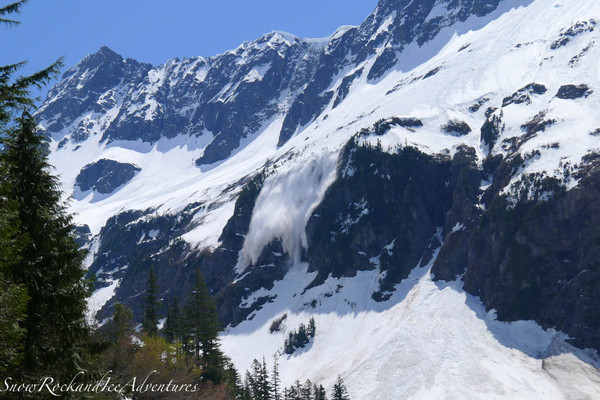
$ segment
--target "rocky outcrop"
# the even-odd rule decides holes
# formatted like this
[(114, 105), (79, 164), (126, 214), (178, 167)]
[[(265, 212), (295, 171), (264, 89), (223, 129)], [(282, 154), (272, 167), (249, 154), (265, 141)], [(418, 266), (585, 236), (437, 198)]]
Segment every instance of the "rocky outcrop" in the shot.
[[(92, 134), (94, 123), (88, 120), (81, 120), (81, 116), (91, 112), (98, 115), (102, 115), (117, 106), (119, 102), (118, 94), (116, 90), (123, 81), (134, 87), (143, 81), (143, 76), (153, 67), (149, 64), (141, 63), (129, 58), (125, 59), (107, 47), (102, 47), (98, 52), (86, 57), (75, 66), (64, 73), (60, 82), (49, 91), (47, 99), (36, 114), (50, 133), (56, 134), (62, 131), (71, 135), (71, 139), (75, 142), (81, 142)], [(69, 128), (69, 132), (63, 131)]]
[(503, 99), (502, 107), (505, 107), (511, 104), (531, 104), (532, 96), (537, 95), (542, 95), (546, 93), (547, 89), (544, 85), (536, 83), (531, 83), (520, 89), (511, 95)]
[(584, 97), (588, 97), (593, 91), (586, 84), (582, 84), (578, 85), (568, 84), (570, 85), (564, 85), (560, 87), (556, 95), (557, 98), (564, 99), (576, 99)]
[(442, 130), (446, 133), (453, 136), (464, 136), (470, 133), (472, 130), (466, 122), (453, 120), (454, 121), (448, 121), (448, 123), (442, 126)]
[(509, 320), (532, 319), (547, 328), (553, 327), (568, 334), (577, 346), (600, 349), (600, 319), (598, 315), (600, 304), (600, 208), (596, 199), (600, 194), (600, 168), (596, 164), (574, 189), (566, 191), (557, 183), (547, 182), (547, 193), (553, 193), (550, 199), (537, 201), (521, 200), (515, 205), (510, 204), (504, 196), (496, 194), (490, 202), (486, 214), (470, 236), (468, 264), (464, 278), (466, 290), (480, 297), (487, 306), (496, 309), (500, 319)]
[(189, 227), (193, 214), (203, 205), (193, 203), (177, 216), (171, 215), (153, 216), (152, 210), (124, 212), (110, 218), (99, 234), (100, 245), (93, 263), (89, 269), (88, 276), (96, 276), (96, 288), (101, 288), (116, 280), (121, 280), (114, 297), (98, 312), (98, 320), (111, 317), (113, 302), (121, 302), (132, 308), (138, 321), (143, 314), (143, 296), (139, 296), (146, 288), (149, 270), (153, 267), (158, 278), (160, 298), (166, 303), (173, 297), (189, 293), (194, 274), (196, 258), (189, 257), (191, 248), (179, 238)]
[(464, 272), (467, 264), (469, 247), (469, 236), (480, 220), (482, 212), (479, 207), (480, 185), (485, 174), (477, 164), (477, 157), (474, 149), (463, 145), (454, 156), (450, 167), (448, 184), (452, 191), (451, 207), (445, 215), (443, 223), (443, 245), (432, 267), (431, 272), (436, 279), (451, 281)]
[(319, 272), (312, 286), (321, 284), (328, 276), (354, 276), (358, 270), (368, 270), (379, 266), (387, 273), (382, 285), (382, 290), (389, 290), (415, 267), (427, 249), (437, 227), (443, 225), (444, 211), (449, 208), (450, 190), (445, 184), (449, 177), (450, 160), (428, 156), (411, 147), (399, 149), (397, 153), (388, 153), (375, 147), (359, 145), (352, 140), (344, 149), (337, 179), (327, 191), (322, 202), (315, 210), (308, 222), (306, 230), (308, 239), (307, 258), (311, 271)]
[(553, 51), (567, 45), (573, 38), (586, 32), (593, 32), (597, 24), (595, 20), (592, 19), (588, 21), (580, 21), (569, 27), (561, 30), (559, 37), (554, 41), (552, 43), (550, 47)]
[(101, 194), (107, 194), (111, 193), (124, 184), (130, 181), (141, 169), (133, 164), (123, 163), (114, 160), (102, 159), (84, 166), (77, 176), (75, 185), (82, 191), (92, 190)]

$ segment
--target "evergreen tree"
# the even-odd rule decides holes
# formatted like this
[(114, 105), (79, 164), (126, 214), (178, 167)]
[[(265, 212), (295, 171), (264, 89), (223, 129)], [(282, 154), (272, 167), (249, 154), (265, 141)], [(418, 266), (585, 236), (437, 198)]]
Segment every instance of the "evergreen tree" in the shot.
[(261, 395), (260, 388), (260, 380), (261, 366), (260, 362), (256, 359), (254, 359), (252, 365), (252, 372), (246, 371), (246, 384), (249, 389), (250, 397), (254, 400), (259, 400)]
[[(5, 130), (5, 124), (9, 122), (12, 118), (14, 111), (18, 109), (27, 109), (34, 106), (34, 100), (30, 94), (31, 87), (40, 87), (46, 84), (57, 76), (62, 65), (62, 61), (60, 59), (49, 67), (29, 76), (15, 78), (14, 75), (26, 64), (25, 60), (18, 63), (0, 66), (0, 126)], [(27, 0), (22, 0), (10, 4), (0, 8), (0, 25), (18, 25), (20, 22), (10, 18), (11, 14), (19, 13)]]
[(110, 343), (110, 347), (104, 355), (104, 369), (113, 371), (117, 374), (122, 374), (130, 365), (133, 359), (134, 353), (136, 349), (132, 344), (132, 336), (134, 332), (132, 323), (133, 319), (133, 311), (128, 307), (120, 303), (115, 303), (113, 307), (114, 311), (113, 318), (108, 327)]
[(301, 323), (295, 338), (295, 347), (297, 348), (301, 348), (305, 347), (305, 345), (309, 343), (309, 340), (306, 326), (302, 323)]
[(288, 337), (285, 341), (284, 346), (284, 352), (287, 354), (293, 354), (295, 350), (294, 342), (295, 340), (295, 332), (289, 332)]
[(113, 318), (111, 325), (110, 324), (111, 341), (115, 342), (122, 338), (127, 338), (129, 341), (131, 336), (134, 332), (132, 325), (133, 317), (133, 311), (128, 307), (121, 303), (116, 302), (113, 307), (114, 311)]
[(4, 18), (5, 15), (16, 13), (20, 12), (21, 8), (28, 0), (22, 0), (17, 2), (16, 2), (0, 8), (0, 23), (8, 25), (17, 25), (21, 23), (15, 20)]
[(285, 399), (288, 400), (300, 400), (299, 397), (299, 393), (296, 386), (292, 386), (287, 389), (286, 390), (286, 395)]
[(311, 317), (309, 321), (308, 328), (303, 322), (299, 326), (298, 331), (290, 331), (287, 338), (284, 343), (284, 352), (287, 354), (293, 354), (297, 348), (303, 348), (310, 342), (310, 338), (314, 338), (316, 331), (316, 326), (314, 318)]
[(252, 393), (247, 377), (246, 377), (241, 393), (241, 395), (239, 397), (240, 400), (253, 400)]
[(315, 383), (313, 390), (313, 399), (316, 400), (327, 400), (327, 397), (325, 389), (322, 385), (318, 385), (318, 387)]
[(20, 252), (24, 244), (25, 237), (19, 234), (18, 210), (15, 201), (8, 198), (11, 192), (9, 189), (9, 183), (5, 178), (7, 175), (6, 169), (2, 163), (0, 163), (0, 272), (8, 276), (12, 276), (12, 272), (18, 265), (20, 261)]
[(167, 310), (167, 314), (164, 331), (165, 337), (171, 342), (181, 340), (181, 319), (179, 307), (179, 302), (176, 296)]
[(239, 399), (243, 397), (244, 393), (244, 387), (242, 383), (238, 372), (231, 360), (231, 359), (226, 356), (223, 356), (224, 374), (224, 381), (230, 389), (235, 398)]
[(0, 372), (0, 376), (5, 376), (10, 371), (19, 366), (23, 356), (22, 352), (23, 348), (22, 343), (25, 331), (20, 324), (25, 320), (26, 305), (28, 299), (25, 288), (21, 285), (14, 284), (7, 280), (0, 273), (0, 339)]
[(272, 375), (272, 382), (271, 380), (272, 387), (273, 397), (272, 395), (273, 400), (281, 400), (281, 391), (280, 387), (281, 383), (279, 375), (279, 367), (277, 357), (275, 355), (274, 360)]
[(76, 371), (79, 363), (78, 348), (87, 335), (87, 327), (85, 322), (86, 298), (89, 293), (89, 284), (83, 279), (85, 272), (83, 265), (84, 253), (79, 250), (72, 235), (73, 226), (62, 202), (58, 179), (50, 173), (45, 142), (36, 129), (36, 124), (29, 112), (25, 112), (16, 120), (17, 126), (1, 139), (4, 150), (0, 157), (5, 172), (4, 181), (7, 198), (15, 203), (17, 209), (18, 233), (24, 244), (19, 251), (19, 262), (11, 266), (10, 277), (15, 283), (25, 286), (29, 296), (24, 327), (26, 331), (24, 341), (24, 368), (27, 375), (36, 375), (52, 371), (53, 376), (69, 375)]
[[(41, 87), (57, 75), (62, 64), (60, 60), (49, 67), (30, 76), (14, 77), (26, 62), (0, 66), (0, 132), (2, 152), (0, 156), (0, 272), (3, 276), (0, 305), (2, 342), (7, 345), (18, 338), (20, 343), (14, 345), (12, 354), (0, 354), (4, 366), (12, 362), (13, 372), (33, 376), (52, 370), (53, 376), (68, 375), (75, 370), (79, 360), (77, 349), (87, 332), (83, 315), (88, 287), (83, 282), (82, 256), (70, 235), (72, 227), (60, 200), (57, 179), (49, 174), (44, 143), (35, 130), (35, 123), (27, 111), (35, 104), (30, 92), (32, 87)], [(20, 24), (10, 16), (19, 12), (27, 0), (21, 0), (0, 8), (0, 24), (9, 25)], [(23, 365), (19, 365), (19, 347), (23, 348)], [(14, 117), (21, 113), (21, 118)]]
[(22, 325), (26, 317), (27, 293), (24, 285), (16, 284), (12, 278), (12, 272), (19, 263), (20, 242), (19, 243), (17, 210), (13, 202), (8, 201), (6, 194), (7, 184), (2, 178), (6, 175), (0, 163), (0, 339), (0, 376), (5, 376), (8, 371), (19, 367), (23, 356), (23, 339), (25, 331)]
[(204, 377), (216, 383), (220, 383), (223, 378), (223, 357), (218, 345), (218, 337), (219, 325), (216, 310), (216, 305), (206, 286), (201, 272), (197, 269), (195, 284), (191, 294), (186, 303), (185, 310), (185, 323), (186, 336), (191, 343), (191, 349), (193, 352), (193, 356), (204, 370)]
[(158, 329), (159, 315), (159, 311), (161, 304), (158, 298), (158, 285), (156, 276), (153, 267), (150, 268), (147, 284), (146, 293), (144, 300), (144, 315), (142, 325), (145, 332), (150, 335), (155, 335)]
[(297, 380), (296, 380), (295, 384), (289, 388), (288, 393), (288, 399), (291, 400), (302, 400), (301, 393), (302, 395), (302, 384)]
[(332, 400), (350, 400), (347, 389), (341, 377), (341, 376), (338, 375), (336, 382), (333, 387), (332, 390)]
[(310, 338), (314, 338), (314, 337), (316, 333), (316, 324), (314, 318), (315, 317), (311, 317), (308, 324), (307, 330), (307, 334)]
[(302, 400), (313, 400), (312, 398), (313, 390), (312, 392), (313, 386), (312, 382), (308, 379), (307, 379), (301, 389), (300, 395)]
[(263, 357), (260, 374), (260, 386), (261, 398), (264, 400), (272, 400), (272, 388), (271, 384), (268, 370), (264, 356)]

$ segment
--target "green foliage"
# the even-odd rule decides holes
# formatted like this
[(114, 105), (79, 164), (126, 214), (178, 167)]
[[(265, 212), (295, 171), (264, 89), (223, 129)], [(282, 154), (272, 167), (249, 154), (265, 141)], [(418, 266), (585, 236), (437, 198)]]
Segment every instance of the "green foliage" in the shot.
[(112, 321), (108, 324), (109, 338), (109, 345), (102, 357), (101, 365), (99, 369), (101, 373), (111, 370), (118, 375), (124, 373), (131, 364), (133, 360), (134, 353), (138, 350), (138, 346), (132, 343), (132, 338), (134, 331), (132, 326), (133, 316), (133, 311), (128, 307), (120, 303), (114, 303), (114, 312)]
[(10, 273), (17, 267), (20, 260), (19, 254), (27, 239), (19, 230), (18, 210), (16, 201), (9, 198), (10, 190), (10, 182), (6, 179), (7, 174), (5, 165), (0, 162), (0, 273), (4, 273), (6, 279), (13, 274)]
[[(61, 64), (60, 60), (47, 68), (30, 76), (15, 76), (26, 63), (22, 62), (0, 66), (0, 199), (0, 342), (0, 371), (10, 367), (12, 375), (34, 379), (49, 372), (58, 378), (69, 376), (78, 369), (81, 359), (81, 351), (88, 334), (84, 316), (86, 305), (85, 300), (90, 288), (84, 279), (83, 258), (71, 235), (73, 226), (62, 202), (57, 178), (50, 174), (46, 145), (29, 111), (35, 105), (30, 90), (46, 84), (58, 74)], [(26, 1), (22, 0), (0, 7), (0, 25), (18, 25), (11, 15), (19, 12)]]
[(315, 383), (313, 391), (313, 399), (316, 400), (327, 400), (327, 395), (325, 389), (322, 385), (318, 385), (318, 387)]
[(279, 375), (279, 367), (277, 359), (277, 357), (274, 357), (273, 371), (272, 372), (271, 378), (272, 396), (273, 400), (281, 400), (281, 395), (282, 395), (280, 387), (281, 383)]
[(115, 303), (113, 307), (114, 309), (114, 314), (112, 323), (113, 329), (113, 340), (117, 340), (122, 337), (128, 337), (133, 334), (133, 330), (131, 326), (133, 318), (133, 311), (128, 307), (120, 303)]
[(179, 301), (177, 297), (175, 297), (170, 305), (168, 306), (166, 320), (164, 329), (164, 333), (167, 340), (171, 342), (177, 341), (182, 339), (182, 327), (183, 323), (182, 318), (180, 311)]
[(310, 338), (314, 338), (314, 337), (316, 333), (316, 324), (313, 316), (309, 319), (309, 321), (307, 329), (307, 334)]
[(21, 325), (25, 318), (26, 305), (28, 298), (25, 288), (21, 285), (17, 285), (6, 280), (0, 275), (0, 339), (0, 372), (0, 376), (4, 376), (8, 372), (19, 365), (23, 356), (22, 351), (23, 345), (22, 341), (25, 334), (25, 330)]
[(290, 387), (285, 389), (284, 394), (284, 400), (327, 400), (326, 392), (323, 387), (324, 386), (313, 384), (308, 378), (303, 385), (300, 381), (296, 381), (294, 385)]
[(246, 184), (240, 193), (238, 198), (240, 203), (254, 203), (264, 184), (264, 182), (268, 175), (266, 171), (264, 170), (259, 172), (250, 179)]
[(298, 330), (290, 331), (286, 340), (284, 344), (284, 352), (287, 354), (292, 354), (299, 348), (304, 348), (316, 334), (316, 326), (315, 321), (312, 316), (309, 321), (308, 326), (303, 323), (300, 324)]
[(14, 201), (9, 201), (6, 196), (7, 187), (4, 170), (0, 163), (0, 301), (0, 348), (0, 376), (4, 376), (9, 371), (19, 367), (23, 357), (23, 341), (25, 330), (22, 325), (25, 319), (28, 296), (24, 285), (16, 283), (12, 278), (12, 271), (17, 268), (19, 261), (19, 251), (23, 244), (18, 232), (18, 214)]
[(144, 315), (142, 325), (145, 332), (149, 335), (154, 335), (158, 332), (159, 311), (161, 304), (158, 298), (158, 285), (156, 276), (153, 267), (150, 268), (147, 284), (146, 293), (144, 300)]
[(219, 326), (215, 302), (208, 290), (200, 270), (197, 270), (195, 284), (191, 293), (184, 307), (184, 340), (187, 342), (186, 347), (191, 349), (193, 358), (202, 366), (204, 378), (220, 384), (223, 380), (223, 356), (219, 349), (218, 342), (218, 336)]
[(28, 0), (21, 0), (10, 4), (0, 8), (0, 23), (11, 25), (16, 25), (20, 24), (20, 21), (9, 19), (4, 18), (4, 16), (20, 12), (22, 7)]
[(333, 387), (331, 396), (333, 400), (350, 400), (347, 389), (344, 383), (342, 378), (338, 375), (336, 382)]
[(29, 298), (24, 326), (26, 330), (24, 350), (24, 368), (30, 374), (41, 374), (51, 370), (56, 375), (63, 373), (68, 375), (77, 370), (79, 361), (78, 347), (88, 334), (84, 316), (86, 305), (85, 300), (89, 293), (89, 283), (83, 279), (85, 272), (83, 265), (84, 253), (79, 250), (72, 235), (73, 226), (62, 202), (58, 179), (50, 173), (50, 167), (47, 161), (47, 150), (43, 139), (36, 129), (36, 123), (29, 113), (25, 112), (16, 121), (18, 125), (1, 140), (4, 150), (0, 157), (5, 174), (3, 183), (5, 196), (17, 207), (17, 233), (24, 244), (19, 250), (19, 262), (11, 265), (9, 272), (10, 278), (27, 289)]
[[(264, 357), (262, 362), (254, 360), (250, 371), (246, 371), (244, 384), (239, 393), (238, 398), (242, 400), (328, 400), (325, 388), (321, 385), (312, 382), (308, 379), (303, 383), (297, 380), (292, 386), (279, 389), (279, 377), (277, 357), (275, 357), (271, 379), (269, 381), (269, 371), (265, 362)], [(332, 391), (332, 395), (335, 400), (350, 400), (348, 392), (342, 379), (339, 375)]]
[(262, 363), (255, 359), (252, 365), (252, 372), (247, 372), (246, 377), (248, 385), (250, 389), (250, 397), (254, 400), (272, 400), (272, 386), (269, 377), (269, 372), (264, 357)]
[[(26, 111), (34, 106), (34, 100), (31, 96), (31, 88), (35, 87), (39, 88), (48, 83), (59, 74), (60, 69), (62, 66), (62, 60), (60, 59), (47, 68), (28, 76), (23, 76), (15, 77), (15, 74), (27, 63), (23, 61), (12, 64), (0, 66), (0, 135), (10, 134), (8, 127), (9, 123), (13, 118), (15, 112)], [(11, 14), (19, 13), (27, 0), (20, 0), (0, 8), (0, 25), (19, 25), (19, 21), (9, 18)]]

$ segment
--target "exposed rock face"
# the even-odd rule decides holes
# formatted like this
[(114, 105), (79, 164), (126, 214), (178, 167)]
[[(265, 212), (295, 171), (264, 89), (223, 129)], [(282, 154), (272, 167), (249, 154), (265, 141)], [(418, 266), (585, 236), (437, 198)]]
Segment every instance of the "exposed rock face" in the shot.
[(532, 83), (520, 89), (511, 96), (504, 98), (502, 106), (505, 107), (511, 104), (530, 104), (533, 95), (542, 95), (546, 93), (547, 89), (544, 85), (536, 83)]
[(555, 50), (565, 46), (574, 38), (579, 35), (585, 32), (593, 32), (597, 24), (595, 20), (593, 19), (587, 21), (580, 21), (576, 23), (570, 27), (562, 30), (558, 38), (551, 44), (550, 49)]
[(449, 187), (453, 189), (452, 194), (451, 207), (446, 214), (443, 222), (444, 232), (444, 243), (432, 268), (432, 273), (435, 278), (450, 281), (456, 279), (456, 276), (462, 274), (467, 263), (468, 253), (468, 239), (473, 229), (479, 221), (481, 214), (479, 206), (480, 184), (485, 174), (477, 164), (477, 159), (474, 148), (462, 147), (454, 157), (449, 173)]
[(75, 240), (76, 244), (80, 247), (83, 247), (87, 245), (92, 237), (90, 229), (88, 225), (76, 225), (74, 229)]
[(288, 261), (284, 254), (279, 241), (274, 241), (265, 247), (255, 264), (250, 266), (245, 270), (242, 278), (232, 281), (235, 276), (234, 269), (238, 261), (239, 254), (244, 244), (244, 237), (248, 233), (253, 210), (266, 177), (264, 172), (256, 175), (248, 180), (236, 202), (234, 213), (226, 225), (220, 238), (222, 245), (214, 252), (205, 256), (201, 265), (202, 271), (214, 276), (222, 275), (223, 268), (232, 271), (227, 281), (221, 280), (218, 284), (217, 304), (219, 309), (219, 316), (224, 322), (236, 324), (242, 321), (252, 312), (258, 309), (266, 302), (272, 300), (267, 297), (262, 297), (242, 308), (239, 305), (253, 292), (261, 288), (271, 289), (275, 281), (282, 279), (287, 271)]
[(453, 136), (462, 136), (466, 135), (472, 131), (470, 127), (466, 122), (462, 121), (450, 121), (446, 124), (442, 128), (444, 132)]
[(83, 191), (93, 190), (98, 193), (105, 194), (111, 193), (119, 187), (132, 179), (141, 169), (133, 164), (121, 163), (114, 160), (102, 159), (93, 163), (86, 165), (80, 172), (76, 178), (76, 185)]
[[(145, 290), (150, 266), (154, 268), (158, 278), (161, 297), (165, 302), (171, 299), (179, 293), (189, 293), (195, 271), (196, 259), (188, 257), (190, 249), (184, 241), (178, 238), (189, 224), (194, 211), (203, 206), (199, 204), (192, 204), (178, 216), (166, 215), (157, 217), (150, 214), (153, 210), (124, 212), (112, 217), (99, 234), (100, 246), (96, 257), (89, 269), (89, 275), (97, 276), (96, 289), (107, 286), (116, 279), (120, 282), (114, 296), (98, 313), (99, 320), (110, 317), (112, 313), (112, 305), (117, 301), (126, 304), (133, 309), (135, 315), (140, 320), (143, 313), (143, 296), (137, 295)], [(169, 289), (174, 287), (179, 287), (175, 294)]]
[[(380, 2), (375, 12), (358, 27), (340, 29), (327, 40), (305, 40), (283, 32), (272, 32), (216, 57), (175, 59), (156, 67), (122, 57), (106, 47), (87, 57), (65, 73), (37, 114), (42, 124), (51, 133), (65, 138), (62, 147), (69, 141), (76, 143), (101, 133), (101, 141), (108, 143), (121, 140), (153, 143), (162, 138), (173, 138), (179, 135), (199, 136), (208, 135), (212, 137), (202, 156), (197, 161), (198, 165), (210, 164), (226, 159), (240, 144), (242, 139), (260, 131), (276, 117), (284, 118), (277, 144), (282, 145), (301, 127), (312, 121), (331, 103), (334, 108), (346, 97), (352, 82), (366, 72), (370, 80), (380, 79), (396, 64), (398, 52), (415, 40), (420, 46), (433, 39), (443, 28), (467, 19), (471, 15), (483, 16), (495, 10), (500, 0), (477, 0), (468, 2), (419, 0), (415, 1), (386, 0)], [(343, 70), (350, 70), (336, 89), (331, 88), (335, 77)], [(378, 55), (368, 72), (357, 67), (368, 58)], [(447, 11), (432, 19), (427, 19), (435, 6)]]
[(443, 225), (444, 211), (449, 208), (450, 190), (445, 184), (449, 176), (450, 160), (430, 157), (411, 147), (400, 149), (397, 154), (388, 154), (380, 149), (361, 146), (352, 141), (345, 148), (336, 181), (328, 190), (322, 202), (314, 212), (307, 225), (308, 248), (307, 257), (311, 270), (319, 272), (312, 285), (319, 285), (330, 275), (335, 277), (355, 275), (357, 270), (368, 270), (380, 266), (387, 274), (381, 289), (387, 291), (396, 283), (407, 276), (426, 251), (437, 227)]
[[(119, 100), (119, 88), (124, 81), (127, 85), (135, 86), (142, 82), (144, 76), (153, 67), (148, 64), (140, 63), (132, 59), (124, 59), (107, 47), (102, 47), (97, 53), (87, 56), (75, 67), (71, 68), (64, 73), (60, 82), (49, 91), (47, 100), (37, 113), (39, 120), (45, 120), (46, 129), (53, 134), (70, 134), (73, 142), (80, 142), (84, 140), (91, 134), (94, 123), (88, 120), (82, 120), (81, 116), (91, 112), (101, 115), (116, 107)], [(67, 127), (70, 132), (63, 132)]]
[(580, 85), (564, 85), (560, 87), (556, 95), (557, 98), (564, 99), (577, 99), (583, 97), (587, 97), (593, 92), (585, 83)]
[(113, 302), (123, 302), (132, 308), (136, 317), (140, 320), (143, 310), (143, 298), (137, 294), (145, 290), (149, 269), (152, 265), (159, 280), (160, 297), (166, 305), (176, 296), (183, 301), (190, 291), (196, 269), (200, 269), (211, 292), (216, 296), (220, 319), (226, 324), (240, 322), (269, 299), (263, 298), (245, 308), (240, 308), (240, 304), (248, 295), (262, 287), (271, 288), (276, 280), (281, 279), (287, 270), (288, 261), (277, 241), (266, 247), (255, 265), (251, 266), (243, 278), (234, 282), (236, 275), (234, 271), (250, 222), (256, 199), (262, 187), (265, 175), (260, 174), (239, 183), (244, 186), (236, 201), (234, 213), (224, 228), (220, 238), (221, 246), (211, 251), (199, 251), (189, 247), (179, 236), (194, 227), (192, 216), (206, 204), (191, 204), (182, 212), (177, 215), (164, 215), (157, 217), (152, 215), (153, 210), (121, 213), (110, 219), (100, 233), (100, 247), (96, 258), (90, 269), (90, 274), (96, 274), (98, 279), (96, 288), (106, 287), (111, 281), (119, 279), (121, 283), (116, 289), (115, 296), (105, 304), (97, 316), (101, 319), (111, 316)]
[(503, 129), (503, 124), (500, 116), (493, 113), (493, 109), (487, 116), (486, 120), (482, 126), (480, 131), (481, 137), (481, 144), (488, 146), (488, 151), (493, 148), (497, 141)]
[(600, 321), (597, 317), (600, 304), (600, 205), (595, 200), (600, 194), (600, 169), (596, 163), (575, 189), (566, 192), (556, 185), (552, 199), (537, 202), (524, 200), (511, 207), (502, 195), (495, 194), (488, 207), (488, 211), (470, 236), (467, 269), (464, 277), (465, 287), (468, 291), (479, 296), (488, 307), (497, 309), (499, 318), (507, 320), (534, 319), (546, 327), (555, 327), (572, 336), (577, 346), (599, 349), (600, 345)]

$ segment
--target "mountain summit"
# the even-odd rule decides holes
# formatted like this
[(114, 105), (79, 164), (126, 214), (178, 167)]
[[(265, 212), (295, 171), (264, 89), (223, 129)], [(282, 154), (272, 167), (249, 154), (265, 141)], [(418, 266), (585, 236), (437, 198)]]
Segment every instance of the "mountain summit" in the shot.
[[(364, 72), (370, 81), (381, 78), (395, 66), (404, 47), (415, 42), (420, 46), (436, 37), (441, 30), (473, 15), (482, 16), (496, 9), (497, 2), (483, 1), (467, 2), (445, 1), (382, 1), (372, 15), (359, 27), (339, 30), (331, 37), (320, 40), (303, 40), (287, 33), (271, 32), (254, 41), (245, 43), (236, 49), (212, 58), (188, 58), (182, 61), (174, 60), (160, 66), (154, 67), (121, 57), (105, 46), (65, 73), (62, 80), (50, 94), (37, 115), (50, 132), (62, 134), (65, 141), (76, 143), (94, 132), (93, 122), (68, 128), (77, 116), (93, 111), (111, 115), (102, 128), (102, 142), (122, 140), (154, 143), (163, 137), (172, 138), (179, 135), (204, 136), (210, 141), (203, 154), (197, 161), (198, 165), (210, 164), (227, 159), (246, 137), (258, 133), (276, 116), (285, 115), (277, 144), (282, 145), (303, 126), (314, 120), (332, 100), (336, 105), (342, 101), (351, 82)], [(330, 90), (339, 74), (354, 69), (354, 74), (346, 75), (344, 83), (337, 91)], [(73, 98), (85, 99), (82, 105), (71, 102)]]

